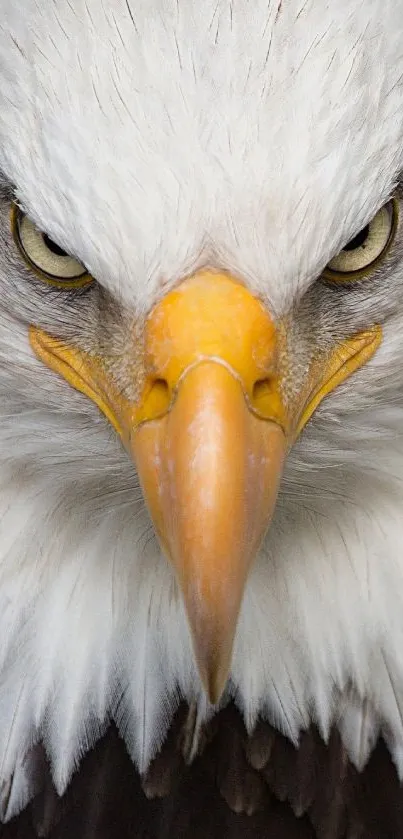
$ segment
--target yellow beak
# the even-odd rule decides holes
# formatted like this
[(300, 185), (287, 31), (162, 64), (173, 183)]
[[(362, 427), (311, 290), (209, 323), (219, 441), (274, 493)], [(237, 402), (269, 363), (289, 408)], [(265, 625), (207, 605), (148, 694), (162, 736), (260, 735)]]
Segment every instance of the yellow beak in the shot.
[(216, 701), (224, 688), (229, 670), (234, 635), (247, 574), (274, 508), (285, 451), (285, 413), (278, 387), (277, 348), (274, 325), (260, 303), (241, 286), (226, 276), (204, 273), (187, 281), (165, 298), (149, 317), (146, 334), (147, 368), (153, 372), (141, 402), (141, 424), (131, 438), (130, 446), (160, 541), (174, 565), (181, 587), (189, 620), (198, 667), (210, 699)]
[(161, 545), (173, 564), (183, 594), (199, 671), (211, 702), (217, 702), (228, 679), (234, 637), (247, 575), (274, 510), (286, 449), (305, 413), (305, 422), (323, 396), (371, 356), (380, 342), (379, 330), (358, 335), (328, 360), (304, 402), (301, 416), (292, 415), (282, 392), (279, 361), (283, 348), (272, 319), (259, 301), (243, 286), (225, 274), (203, 272), (187, 280), (163, 299), (148, 316), (145, 333), (144, 386), (139, 400), (131, 404), (121, 396), (101, 362), (62, 344), (33, 326), (30, 331), (31, 344), (36, 354), (77, 388), (94, 400), (114, 425), (136, 463), (141, 484)]

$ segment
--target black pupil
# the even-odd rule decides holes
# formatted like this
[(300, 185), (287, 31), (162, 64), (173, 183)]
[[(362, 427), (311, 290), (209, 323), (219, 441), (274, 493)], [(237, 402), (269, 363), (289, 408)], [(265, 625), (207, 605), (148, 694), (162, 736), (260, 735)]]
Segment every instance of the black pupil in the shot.
[(369, 225), (366, 225), (354, 238), (350, 240), (344, 248), (345, 251), (351, 251), (365, 245), (367, 239), (369, 234)]
[(48, 234), (43, 234), (43, 240), (49, 250), (56, 255), (64, 257), (68, 256), (69, 255), (46, 235)]

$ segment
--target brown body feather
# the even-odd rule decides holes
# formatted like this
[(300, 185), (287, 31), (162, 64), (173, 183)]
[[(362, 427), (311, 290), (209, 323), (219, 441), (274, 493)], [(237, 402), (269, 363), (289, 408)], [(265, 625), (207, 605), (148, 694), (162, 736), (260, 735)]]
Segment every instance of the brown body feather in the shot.
[(35, 782), (40, 791), (23, 814), (0, 828), (0, 839), (72, 839), (169, 839), (174, 836), (183, 839), (239, 839), (380, 839), (396, 839), (403, 836), (403, 792), (385, 745), (379, 741), (365, 770), (360, 774), (350, 765), (338, 734), (333, 733), (328, 744), (324, 744), (314, 729), (304, 734), (298, 750), (266, 723), (260, 721), (252, 736), (248, 736), (237, 711), (231, 705), (218, 715), (200, 737), (198, 754), (189, 765), (189, 734), (193, 721), (192, 711), (183, 708), (179, 711), (165, 744), (144, 778), (140, 778), (113, 726), (81, 764), (63, 798), (56, 796), (42, 748), (36, 750)]

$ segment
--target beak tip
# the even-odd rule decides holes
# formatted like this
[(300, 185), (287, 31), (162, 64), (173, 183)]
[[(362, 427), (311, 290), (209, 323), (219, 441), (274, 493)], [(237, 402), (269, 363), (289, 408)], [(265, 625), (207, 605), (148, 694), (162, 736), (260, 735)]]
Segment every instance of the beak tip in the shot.
[(224, 666), (219, 662), (214, 662), (207, 668), (200, 668), (200, 674), (203, 686), (207, 697), (211, 705), (218, 705), (223, 694), (228, 681), (229, 673), (229, 667), (226, 665)]
[(222, 690), (215, 688), (209, 688), (207, 692), (207, 697), (210, 704), (210, 705), (217, 706), (219, 703), (222, 696), (223, 690), (222, 688)]

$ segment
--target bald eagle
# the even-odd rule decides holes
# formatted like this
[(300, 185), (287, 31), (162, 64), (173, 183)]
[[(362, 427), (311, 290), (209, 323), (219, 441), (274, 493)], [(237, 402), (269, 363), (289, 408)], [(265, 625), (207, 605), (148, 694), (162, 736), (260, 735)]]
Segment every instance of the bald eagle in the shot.
[(0, 814), (3, 837), (264, 837), (376, 838), (403, 836), (403, 358), (403, 189), (403, 17), (399, 0), (0, 0)]

